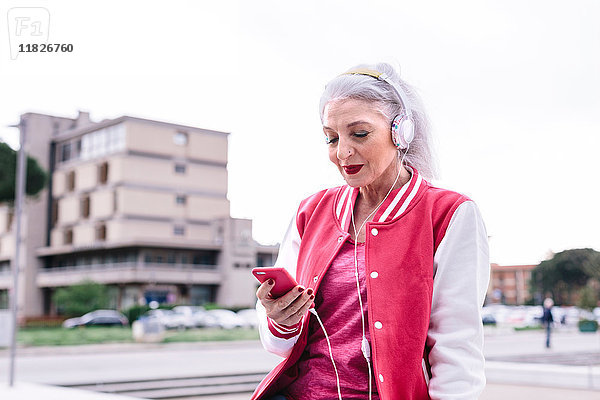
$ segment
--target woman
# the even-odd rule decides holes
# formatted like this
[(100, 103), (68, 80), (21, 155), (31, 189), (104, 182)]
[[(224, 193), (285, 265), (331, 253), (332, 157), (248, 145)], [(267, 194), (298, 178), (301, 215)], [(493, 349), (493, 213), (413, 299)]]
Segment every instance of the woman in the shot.
[(553, 299), (548, 297), (544, 300), (543, 304), (543, 308), (542, 323), (545, 327), (546, 331), (546, 343), (545, 341), (546, 348), (550, 348), (550, 339), (553, 320), (553, 316), (551, 311), (554, 304)]
[(427, 118), (415, 93), (387, 63), (371, 66), (358, 66), (328, 82), (320, 103), (321, 119), (330, 157), (348, 185), (321, 191), (302, 201), (282, 243), (276, 265), (287, 268), (300, 285), (276, 300), (268, 294), (274, 283), (266, 281), (257, 291), (261, 339), (266, 350), (286, 358), (261, 382), (252, 399), (386, 399), (476, 399), (484, 387), (483, 331), (480, 312), (489, 280), (488, 248), (485, 228), (475, 203), (463, 195), (434, 187), (423, 178), (433, 175)]

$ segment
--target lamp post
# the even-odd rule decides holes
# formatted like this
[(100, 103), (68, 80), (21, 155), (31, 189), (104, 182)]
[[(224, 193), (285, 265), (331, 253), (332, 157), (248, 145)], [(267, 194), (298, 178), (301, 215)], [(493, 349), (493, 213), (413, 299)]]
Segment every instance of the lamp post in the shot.
[(9, 380), (9, 386), (14, 386), (14, 376), (16, 349), (16, 340), (18, 328), (17, 324), (18, 302), (18, 280), (20, 265), (22, 208), (25, 190), (26, 164), (25, 144), (26, 142), (26, 122), (21, 118), (20, 123), (10, 127), (18, 127), (20, 131), (20, 147), (18, 151), (17, 162), (15, 198), (15, 218), (16, 222), (15, 235), (15, 251), (12, 268), (13, 270), (13, 285), (10, 298), (12, 317), (10, 355)]

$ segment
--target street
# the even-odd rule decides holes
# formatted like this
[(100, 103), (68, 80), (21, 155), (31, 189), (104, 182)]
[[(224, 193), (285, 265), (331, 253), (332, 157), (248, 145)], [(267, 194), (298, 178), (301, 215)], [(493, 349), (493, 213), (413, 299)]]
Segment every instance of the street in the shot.
[[(61, 347), (27, 348), (19, 349), (16, 376), (18, 381), (65, 385), (119, 381), (185, 377), (254, 372), (265, 373), (281, 359), (266, 352), (257, 341), (241, 342), (151, 344), (116, 344)], [(514, 400), (543, 394), (546, 399), (555, 398), (545, 393), (563, 394), (563, 398), (572, 398), (564, 395), (565, 391), (577, 393), (577, 399), (587, 399), (587, 393), (600, 399), (600, 366), (594, 355), (600, 354), (600, 334), (583, 334), (571, 331), (554, 332), (552, 349), (544, 348), (544, 333), (539, 331), (511, 333), (507, 332), (489, 331), (486, 336), (485, 353), (488, 360), (486, 370), (489, 384), (481, 399), (494, 400), (509, 396)], [(0, 377), (8, 376), (8, 351), (3, 349), (0, 353)], [(209, 397), (214, 399), (233, 400), (248, 398), (248, 393)], [(580, 360), (591, 360), (592, 365), (581, 364)], [(589, 389), (592, 384), (596, 391), (571, 389)], [(544, 383), (543, 376), (549, 377), (550, 381)], [(553, 388), (531, 387), (540, 385)]]

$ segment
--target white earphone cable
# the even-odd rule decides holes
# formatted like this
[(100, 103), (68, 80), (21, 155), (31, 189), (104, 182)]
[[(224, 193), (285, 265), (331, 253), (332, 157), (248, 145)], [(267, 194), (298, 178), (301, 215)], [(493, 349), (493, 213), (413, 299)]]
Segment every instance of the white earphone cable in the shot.
[(310, 308), (309, 311), (310, 312), (314, 315), (315, 315), (325, 335), (328, 346), (329, 351), (331, 360), (333, 365), (336, 377), (338, 396), (339, 400), (342, 400), (340, 383), (338, 371), (333, 357), (331, 345), (328, 335), (324, 326), (315, 308)]
[[(364, 313), (362, 299), (360, 291), (360, 285), (358, 271), (357, 251), (358, 235), (366, 223), (385, 201), (398, 181), (400, 177), (405, 156), (408, 151), (408, 146), (401, 159), (399, 171), (393, 184), (384, 198), (372, 212), (367, 217), (361, 225), (357, 233), (354, 218), (353, 204), (351, 204), (351, 218), (353, 229), (355, 234), (354, 253), (355, 276), (357, 287), (359, 303), (361, 311), (362, 336), (361, 345), (361, 351), (367, 363), (369, 378), (368, 386), (369, 390), (369, 400), (372, 398), (372, 372), (370, 360), (371, 355), (370, 346), (366, 337)], [(310, 308), (309, 312), (315, 316), (322, 329), (326, 339), (330, 356), (336, 377), (338, 395), (338, 399), (342, 400), (341, 389), (339, 375), (333, 356), (331, 344), (326, 330), (315, 308)]]
[(357, 252), (358, 236), (367, 222), (385, 201), (389, 196), (401, 175), (404, 159), (409, 147), (407, 146), (406, 150), (403, 155), (400, 164), (399, 170), (395, 180), (390, 189), (384, 198), (370, 214), (365, 218), (357, 233), (354, 217), (353, 203), (351, 206), (351, 221), (355, 235), (354, 246), (354, 255), (355, 277), (357, 288), (358, 297), (361, 314), (362, 331), (361, 350), (367, 363), (369, 375), (369, 400), (372, 398), (372, 374), (370, 360), (371, 353), (370, 350), (370, 346), (366, 337), (364, 311), (360, 289), (358, 265)]

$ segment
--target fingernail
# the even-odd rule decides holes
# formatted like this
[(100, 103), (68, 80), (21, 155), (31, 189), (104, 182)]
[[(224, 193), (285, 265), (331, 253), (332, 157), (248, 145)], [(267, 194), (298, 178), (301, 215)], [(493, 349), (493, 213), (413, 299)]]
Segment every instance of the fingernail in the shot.
[(307, 292), (308, 295), (312, 295), (313, 293), (313, 289), (308, 289)]
[(304, 290), (304, 288), (303, 287), (299, 287), (298, 290), (299, 292), (303, 292)]
[(312, 295), (310, 296), (310, 300), (312, 300), (316, 297), (313, 295)]
[(269, 279), (268, 282), (269, 285), (273, 285), (274, 284), (274, 280), (273, 279)]

